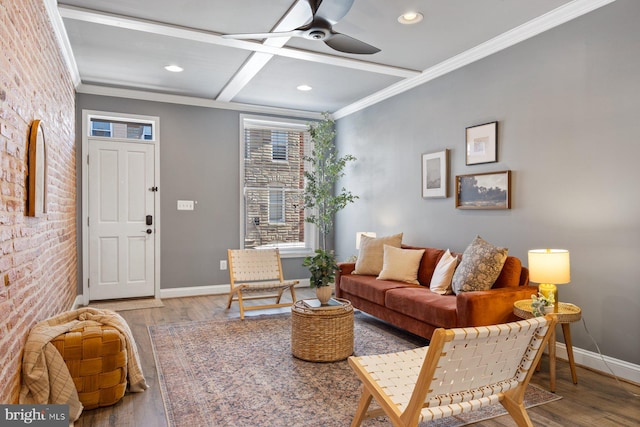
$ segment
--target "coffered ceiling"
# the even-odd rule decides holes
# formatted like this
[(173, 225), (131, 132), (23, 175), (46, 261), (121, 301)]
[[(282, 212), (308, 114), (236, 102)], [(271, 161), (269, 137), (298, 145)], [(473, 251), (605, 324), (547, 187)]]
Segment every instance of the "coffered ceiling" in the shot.
[[(290, 30), (303, 24), (310, 11), (307, 0), (181, 0), (109, 0), (45, 0), (63, 46), (79, 92), (104, 94), (237, 109), (279, 111), (302, 116), (324, 111), (332, 112), (337, 117), (344, 116), (400, 92), (404, 91), (582, 15), (614, 0), (355, 0), (350, 11), (332, 28), (382, 50), (372, 55), (347, 54), (333, 50), (320, 41), (301, 38), (278, 37), (261, 40), (238, 40), (221, 37), (226, 34)], [(400, 24), (397, 17), (408, 11), (420, 12), (425, 18), (413, 26)], [(178, 65), (185, 70), (178, 73), (165, 71), (166, 65)], [(312, 90), (300, 91), (298, 85), (309, 85)]]

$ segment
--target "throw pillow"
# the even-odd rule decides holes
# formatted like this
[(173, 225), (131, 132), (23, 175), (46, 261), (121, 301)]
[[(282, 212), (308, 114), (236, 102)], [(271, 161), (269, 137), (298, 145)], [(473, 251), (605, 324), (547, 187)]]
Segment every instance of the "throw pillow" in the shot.
[(490, 289), (500, 274), (507, 257), (508, 249), (494, 246), (484, 240), (479, 236), (477, 236), (466, 249), (463, 254), (460, 264), (454, 274), (452, 282), (452, 289), (454, 293), (483, 290)]
[(384, 244), (383, 267), (377, 279), (382, 280), (394, 280), (412, 284), (420, 284), (417, 279), (417, 275), (421, 260), (425, 250), (402, 249)]
[(452, 292), (452, 279), (458, 262), (458, 258), (453, 256), (448, 249), (439, 260), (434, 271), (429, 287), (432, 292), (442, 295), (451, 294)]
[(365, 235), (361, 236), (360, 248), (358, 258), (356, 262), (355, 269), (352, 274), (363, 275), (378, 275), (382, 269), (383, 265), (384, 248), (384, 244), (398, 248), (401, 246), (403, 233), (377, 238), (369, 237)]

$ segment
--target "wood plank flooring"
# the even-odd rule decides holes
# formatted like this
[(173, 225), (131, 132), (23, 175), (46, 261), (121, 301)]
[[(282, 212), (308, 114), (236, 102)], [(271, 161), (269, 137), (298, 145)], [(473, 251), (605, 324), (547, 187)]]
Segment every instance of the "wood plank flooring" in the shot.
[[(139, 350), (143, 369), (150, 388), (142, 393), (127, 394), (121, 401), (110, 407), (86, 411), (76, 423), (75, 427), (98, 427), (107, 426), (130, 427), (162, 427), (167, 426), (154, 358), (147, 329), (149, 325), (214, 319), (239, 318), (238, 306), (235, 302), (230, 310), (226, 310), (226, 295), (169, 299), (163, 300), (165, 307), (120, 312), (130, 325)], [(631, 395), (629, 391), (640, 394), (640, 387), (623, 382), (624, 389), (619, 386), (614, 379), (596, 372), (577, 366), (578, 384), (572, 384), (568, 361), (557, 360), (557, 392), (563, 399), (528, 410), (534, 426), (557, 427), (591, 426), (606, 427), (640, 427), (640, 399)], [(544, 355), (541, 370), (533, 375), (532, 383), (549, 390), (548, 359)], [(505, 416), (473, 425), (484, 427), (500, 427), (516, 425), (510, 417)], [(295, 290), (298, 298), (314, 297), (314, 291), (307, 288), (300, 288)], [(264, 314), (265, 311), (246, 312), (246, 316)], [(276, 309), (268, 312), (285, 312), (289, 309)], [(259, 427), (276, 427), (272, 426), (254, 426)]]

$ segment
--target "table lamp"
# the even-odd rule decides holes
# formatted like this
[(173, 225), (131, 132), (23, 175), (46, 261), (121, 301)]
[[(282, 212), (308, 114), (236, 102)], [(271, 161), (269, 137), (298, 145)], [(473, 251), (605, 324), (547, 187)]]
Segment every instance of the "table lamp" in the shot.
[(356, 235), (356, 250), (359, 250), (360, 248), (360, 244), (361, 238), (363, 235), (374, 238), (376, 237), (376, 233), (374, 232), (357, 232)]
[(548, 298), (552, 294), (554, 298), (554, 312), (557, 313), (559, 304), (558, 295), (557, 284), (565, 284), (570, 282), (570, 259), (568, 250), (560, 249), (536, 249), (528, 251), (528, 265), (530, 276), (530, 280), (539, 284), (538, 292)]

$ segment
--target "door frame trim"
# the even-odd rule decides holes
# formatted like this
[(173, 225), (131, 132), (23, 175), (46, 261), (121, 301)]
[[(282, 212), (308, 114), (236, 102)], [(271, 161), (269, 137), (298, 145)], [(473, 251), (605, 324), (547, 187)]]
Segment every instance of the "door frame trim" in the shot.
[[(160, 188), (160, 152), (159, 148), (160, 138), (160, 118), (156, 116), (148, 116), (89, 110), (82, 110), (82, 136), (81, 169), (82, 181), (81, 220), (82, 246), (80, 250), (82, 259), (82, 305), (89, 305), (89, 228), (88, 224), (89, 212), (89, 175), (88, 161), (89, 145), (89, 137), (88, 133), (90, 117), (98, 116), (103, 118), (137, 120), (148, 122), (153, 122), (154, 132), (154, 139), (143, 142), (154, 145), (154, 185)], [(155, 194), (154, 203), (155, 223), (154, 284), (154, 298), (160, 298), (160, 265), (161, 243), (160, 190)]]

